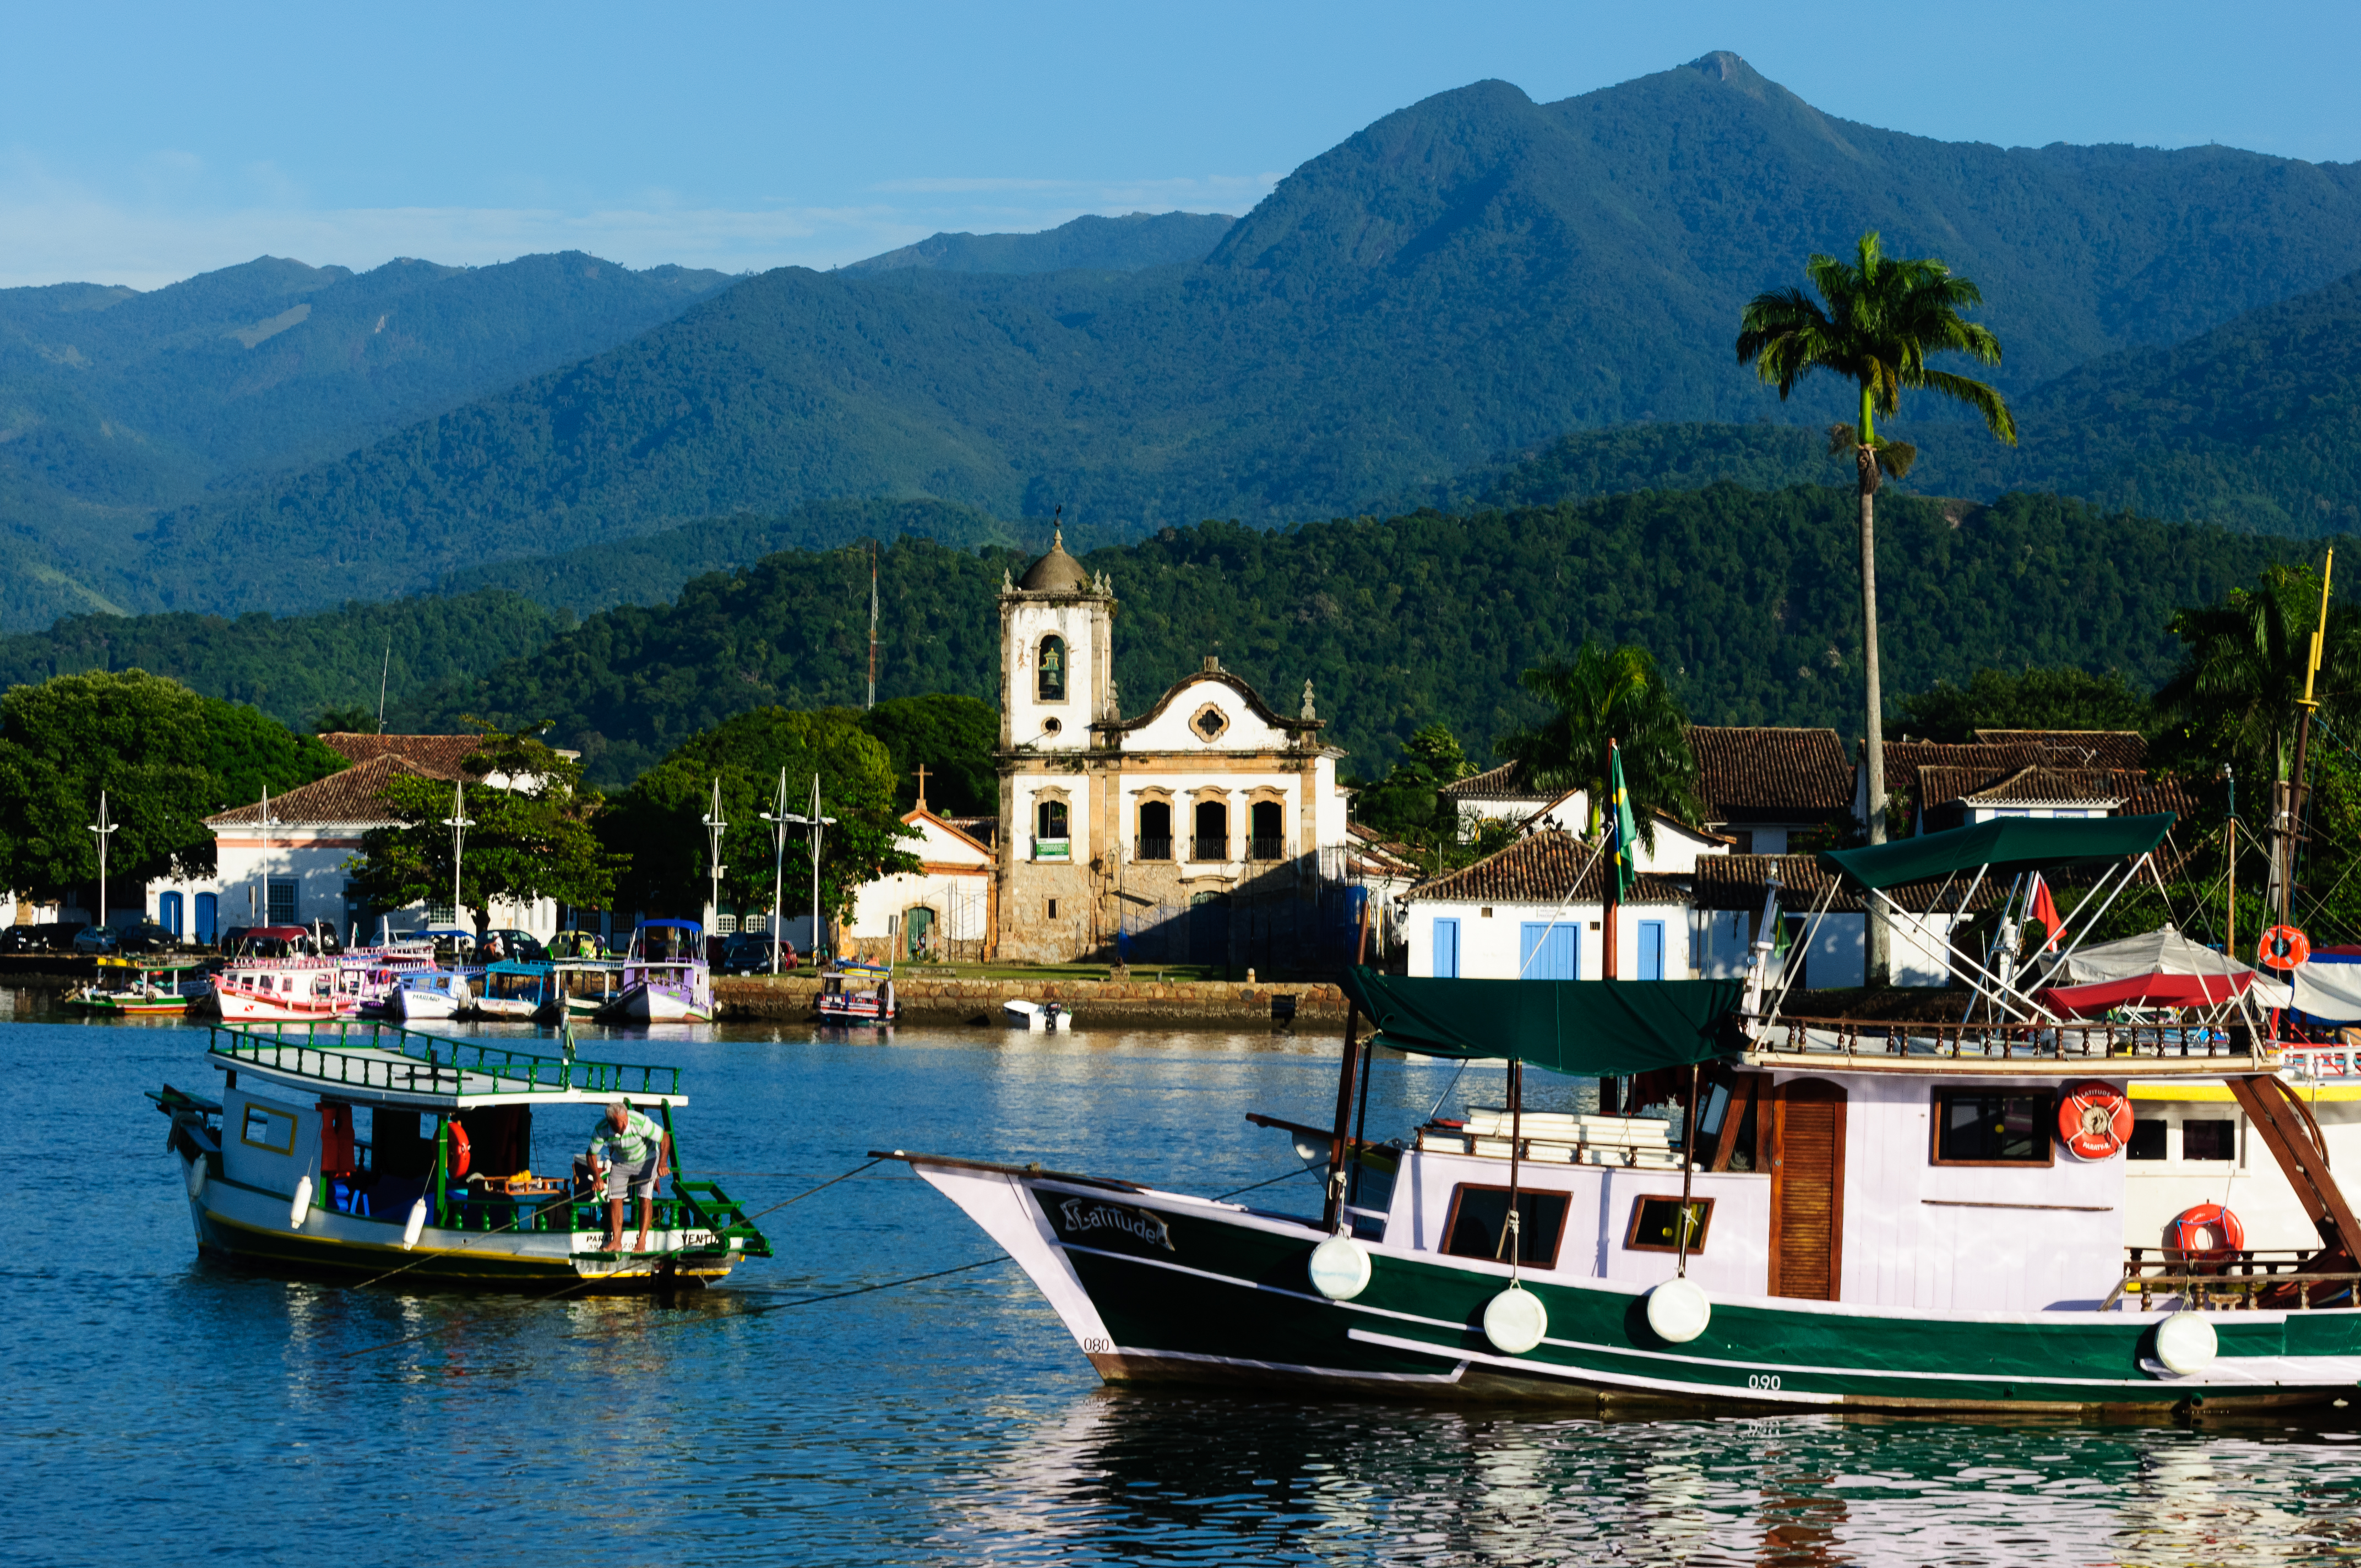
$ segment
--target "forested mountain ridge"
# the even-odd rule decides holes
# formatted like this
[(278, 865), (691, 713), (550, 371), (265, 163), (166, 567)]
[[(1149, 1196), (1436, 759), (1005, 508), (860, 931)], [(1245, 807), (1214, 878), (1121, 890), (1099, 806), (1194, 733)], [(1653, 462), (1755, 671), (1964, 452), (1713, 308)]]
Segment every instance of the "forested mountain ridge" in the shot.
[[(1858, 725), (1861, 697), (1857, 536), (1850, 491), (1801, 487), (1768, 494), (1727, 486), (1456, 516), (1430, 512), (1266, 530), (1212, 522), (1085, 554), (1115, 585), (1115, 667), (1126, 712), (1140, 712), (1210, 652), (1277, 701), (1314, 682), (1321, 713), (1359, 772), (1379, 771), (1411, 731), (1439, 718), (1484, 755), (1491, 740), (1529, 718), (1518, 674), (1593, 636), (1646, 644), (1664, 665), (1692, 716), (1702, 722)], [(2021, 494), (1980, 510), (1894, 495), (1880, 510), (1885, 689), (1899, 695), (1991, 665), (2044, 664), (2120, 671), (2143, 690), (2160, 683), (2180, 656), (2166, 622), (2179, 607), (2212, 602), (2267, 565), (2312, 554), (2293, 542), (2101, 513), (2083, 504)], [(864, 549), (785, 553), (688, 583), (674, 604), (594, 614), (537, 652), (398, 708), (393, 728), (447, 729), (464, 713), (513, 724), (552, 723), (551, 743), (580, 749), (595, 780), (624, 784), (685, 737), (751, 707), (858, 705), (865, 696), (869, 557)], [(1029, 552), (955, 548), (906, 536), (881, 557), (880, 696), (946, 692), (997, 701), (996, 598), (1004, 572), (1022, 569)]]
[(858, 274), (918, 269), (994, 273), (1033, 273), (1075, 269), (1125, 271), (1202, 261), (1237, 221), (1233, 215), (1174, 212), (1153, 214), (1138, 212), (1118, 216), (1086, 214), (1048, 230), (1027, 234), (938, 233), (925, 240), (847, 265), (838, 270)]
[[(1540, 105), (1506, 82), (1477, 82), (1392, 114), (1293, 172), (1200, 263), (1129, 272), (778, 271), (748, 280), (627, 345), (439, 417), (252, 496), (179, 509), (132, 554), (83, 564), (80, 580), (121, 605), (281, 609), (418, 587), (471, 564), (569, 551), (741, 510), (771, 517), (831, 496), (931, 496), (1010, 517), (1052, 510), (1139, 532), (1215, 516), (1264, 524), (1368, 510), (1569, 430), (1644, 421), (1823, 421), (1843, 400), (1826, 387), (1781, 406), (1730, 354), (1739, 306), (1761, 288), (1796, 280), (1806, 252), (1840, 249), (1874, 225), (1894, 253), (1936, 252), (1984, 287), (1987, 321), (2010, 349), (1999, 381), (2019, 394), (2098, 354), (2169, 343), (2361, 266), (2361, 177), (2351, 165), (2312, 165), (2224, 148), (1996, 148), (1915, 137), (1828, 117), (1725, 54), (1560, 103)], [(274, 562), (270, 572), (198, 570), (223, 560)]]

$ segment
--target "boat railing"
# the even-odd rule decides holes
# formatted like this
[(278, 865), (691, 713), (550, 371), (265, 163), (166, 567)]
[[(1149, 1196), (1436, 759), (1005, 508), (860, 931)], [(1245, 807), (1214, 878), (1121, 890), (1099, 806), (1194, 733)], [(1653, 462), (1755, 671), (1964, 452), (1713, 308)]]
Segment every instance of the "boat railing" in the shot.
[(2276, 1050), (2272, 1041), (2257, 1039), (2243, 1025), (2225, 1028), (2107, 1021), (2053, 1023), (1944, 1023), (1782, 1017), (1757, 1034), (1754, 1048), (1784, 1054), (2046, 1060), (2246, 1057)]
[[(244, 1062), (354, 1088), (440, 1095), (485, 1092), (679, 1093), (680, 1068), (605, 1062), (523, 1052), (494, 1042), (437, 1035), (376, 1021), (342, 1018), (252, 1024), (226, 1023), (210, 1025), (212, 1053), (232, 1062)], [(495, 1081), (489, 1091), (480, 1085), (487, 1077)]]
[(2361, 1271), (2312, 1271), (2310, 1266), (2322, 1257), (2322, 1249), (2224, 1249), (2195, 1254), (2172, 1248), (2127, 1247), (2122, 1277), (2099, 1306), (2103, 1312), (2136, 1298), (2144, 1312), (2158, 1299), (2176, 1301), (2196, 1310), (2306, 1310), (2334, 1305), (2354, 1306), (2361, 1281)]
[[(465, 1232), (519, 1234), (603, 1233), (607, 1226), (607, 1205), (604, 1200), (565, 1192), (550, 1197), (454, 1191), (439, 1223), (446, 1228)], [(771, 1245), (745, 1213), (741, 1203), (728, 1197), (715, 1182), (675, 1179), (673, 1196), (651, 1199), (650, 1228), (660, 1231), (710, 1232), (717, 1246), (755, 1256), (772, 1256)]]

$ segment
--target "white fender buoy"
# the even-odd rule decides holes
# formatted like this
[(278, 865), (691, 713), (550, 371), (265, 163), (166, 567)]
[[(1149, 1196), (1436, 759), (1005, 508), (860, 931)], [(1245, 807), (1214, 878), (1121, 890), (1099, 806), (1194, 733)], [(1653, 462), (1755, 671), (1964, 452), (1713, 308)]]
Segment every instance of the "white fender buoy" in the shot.
[(426, 1203), (422, 1197), (414, 1201), (409, 1212), (402, 1234), (401, 1247), (406, 1251), (413, 1248), (422, 1234), (427, 1213)]
[(1709, 1299), (1697, 1284), (1684, 1277), (1663, 1281), (1647, 1294), (1646, 1317), (1651, 1330), (1664, 1340), (1675, 1343), (1686, 1343), (1698, 1337), (1709, 1324), (1711, 1310)]
[(1539, 1344), (1547, 1332), (1547, 1312), (1537, 1296), (1514, 1284), (1491, 1299), (1485, 1310), (1482, 1321), (1487, 1337), (1501, 1353), (1521, 1355)]
[(303, 1225), (311, 1207), (313, 1189), (313, 1179), (308, 1173), (298, 1179), (290, 1207), (290, 1223), (292, 1228), (300, 1229)]
[(1331, 1236), (1313, 1248), (1307, 1265), (1312, 1286), (1326, 1299), (1341, 1301), (1354, 1299), (1366, 1288), (1372, 1275), (1372, 1262), (1365, 1247), (1350, 1235), (1341, 1234)]
[(2171, 1372), (2184, 1376), (2198, 1374), (2213, 1364), (2219, 1354), (2218, 1336), (2213, 1323), (2201, 1313), (2184, 1310), (2173, 1314), (2158, 1326), (2156, 1337), (2157, 1359)]
[(195, 1200), (202, 1198), (207, 1180), (208, 1172), (204, 1157), (201, 1155), (188, 1163), (183, 1176), (189, 1199)]

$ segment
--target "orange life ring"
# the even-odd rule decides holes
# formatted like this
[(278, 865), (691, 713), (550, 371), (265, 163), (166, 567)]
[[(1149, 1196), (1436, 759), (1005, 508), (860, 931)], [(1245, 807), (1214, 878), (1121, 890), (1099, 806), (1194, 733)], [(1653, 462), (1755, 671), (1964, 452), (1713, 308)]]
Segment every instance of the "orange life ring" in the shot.
[(464, 1126), (455, 1119), (447, 1122), (449, 1135), (448, 1179), (455, 1181), (463, 1179), (467, 1173), (470, 1163), (470, 1143)]
[(2085, 1160), (2106, 1159), (2122, 1151), (2131, 1134), (2135, 1118), (2126, 1096), (2111, 1085), (2092, 1080), (2077, 1085), (2061, 1097), (2058, 1118), (2059, 1137), (2075, 1156)]
[(2301, 929), (2288, 926), (2277, 926), (2267, 930), (2261, 938), (2259, 960), (2266, 967), (2284, 970), (2290, 970), (2306, 962), (2310, 954), (2308, 938)]
[(2235, 1214), (2219, 1203), (2206, 1202), (2192, 1206), (2175, 1218), (2166, 1228), (2166, 1248), (2191, 1259), (2219, 1264), (2245, 1248), (2244, 1228)]

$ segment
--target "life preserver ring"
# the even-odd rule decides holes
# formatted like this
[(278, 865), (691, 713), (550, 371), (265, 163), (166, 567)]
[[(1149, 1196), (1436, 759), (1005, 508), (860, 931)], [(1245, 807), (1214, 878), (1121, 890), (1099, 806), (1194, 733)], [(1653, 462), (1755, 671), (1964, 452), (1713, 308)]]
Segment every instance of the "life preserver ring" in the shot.
[(2306, 962), (2310, 954), (2308, 938), (2301, 929), (2287, 925), (2269, 927), (2262, 936), (2258, 960), (2266, 967), (2282, 970), (2290, 970)]
[(2092, 1080), (2076, 1085), (2061, 1098), (2059, 1110), (2059, 1135), (2071, 1153), (2086, 1161), (2110, 1158), (2121, 1151), (2131, 1135), (2134, 1118), (2129, 1102), (2122, 1092), (2107, 1083)]
[(455, 1181), (463, 1179), (468, 1172), (470, 1162), (470, 1143), (464, 1126), (455, 1119), (446, 1123), (449, 1134), (448, 1178)]
[(2224, 1262), (2245, 1247), (2244, 1229), (2235, 1213), (2219, 1203), (2206, 1202), (2192, 1206), (2175, 1218), (2166, 1228), (2165, 1242), (2167, 1249), (2193, 1260), (2213, 1263)]

